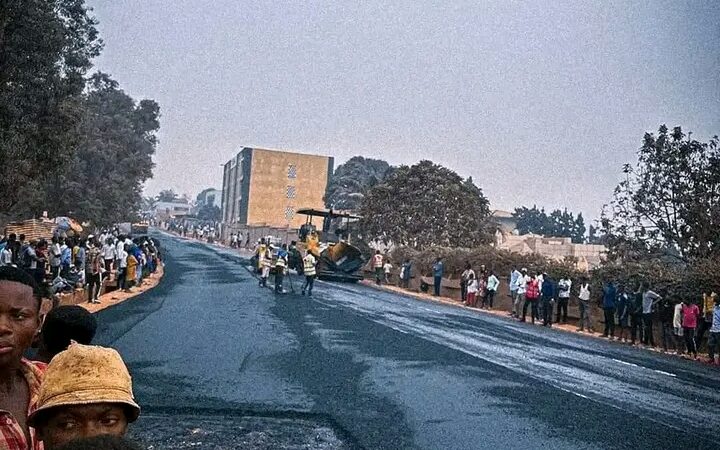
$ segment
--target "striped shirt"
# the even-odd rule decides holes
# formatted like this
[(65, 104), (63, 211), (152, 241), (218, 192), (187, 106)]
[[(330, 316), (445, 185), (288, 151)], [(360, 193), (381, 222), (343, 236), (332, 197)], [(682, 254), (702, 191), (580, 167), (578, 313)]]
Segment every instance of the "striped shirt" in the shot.
[[(29, 428), (31, 445), (28, 445), (27, 438), (23, 429), (20, 425), (15, 417), (8, 411), (0, 410), (0, 449), (7, 450), (42, 450), (44, 445), (37, 439), (33, 428)], [(36, 406), (41, 380), (47, 364), (37, 362), (33, 362), (23, 359), (21, 362), (21, 370), (27, 382), (29, 391), (28, 416)]]

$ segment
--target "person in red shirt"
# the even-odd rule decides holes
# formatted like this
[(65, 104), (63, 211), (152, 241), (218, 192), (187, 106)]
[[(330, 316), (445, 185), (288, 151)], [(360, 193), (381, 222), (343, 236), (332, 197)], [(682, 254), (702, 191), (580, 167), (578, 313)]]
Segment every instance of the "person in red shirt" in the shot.
[(30, 346), (40, 327), (40, 312), (41, 298), (38, 286), (30, 275), (17, 268), (6, 266), (0, 268), (0, 379), (2, 396), (0, 394), (0, 448), (10, 450), (41, 450), (42, 446), (35, 436), (35, 431), (27, 424), (27, 417), (34, 408), (33, 399), (37, 398), (46, 364), (27, 361), (22, 356)]
[(700, 315), (699, 309), (697, 305), (686, 300), (683, 300), (681, 309), (683, 334), (685, 339), (686, 347), (688, 355), (692, 353), (694, 358), (697, 359), (697, 347), (695, 339), (695, 333)]
[(525, 297), (525, 301), (523, 307), (523, 313), (520, 321), (525, 322), (528, 306), (531, 306), (531, 317), (533, 325), (538, 312), (538, 303), (540, 295), (540, 282), (536, 275), (534, 272), (527, 282)]

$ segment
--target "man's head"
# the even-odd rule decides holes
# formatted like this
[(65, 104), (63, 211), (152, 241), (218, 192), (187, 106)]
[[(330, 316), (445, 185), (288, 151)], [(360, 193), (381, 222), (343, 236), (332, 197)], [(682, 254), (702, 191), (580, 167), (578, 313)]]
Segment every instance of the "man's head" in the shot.
[(0, 367), (12, 367), (19, 364), (23, 354), (31, 345), (40, 325), (40, 315), (41, 297), (39, 288), (33, 279), (23, 270), (10, 266), (0, 267)]
[(8, 237), (8, 239), (10, 242), (14, 242), (17, 238), (16, 234), (14, 233), (10, 233)]
[(47, 367), (38, 397), (37, 408), (28, 418), (28, 424), (36, 429), (47, 450), (77, 439), (101, 435), (124, 436), (130, 423), (137, 419), (140, 409), (133, 397), (131, 377), (120, 355), (114, 349), (78, 344), (71, 344), (68, 349), (55, 356)]
[(42, 328), (41, 335), (43, 348), (47, 352), (49, 359), (62, 351), (66, 350), (72, 341), (87, 345), (91, 344), (97, 328), (97, 321), (93, 315), (84, 308), (76, 305), (67, 305), (57, 307), (50, 311), (45, 318)]

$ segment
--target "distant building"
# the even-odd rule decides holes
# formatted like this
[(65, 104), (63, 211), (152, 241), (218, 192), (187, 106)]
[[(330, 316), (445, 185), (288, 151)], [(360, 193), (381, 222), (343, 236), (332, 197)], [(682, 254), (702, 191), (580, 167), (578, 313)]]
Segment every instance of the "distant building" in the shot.
[(530, 233), (521, 236), (517, 229), (517, 221), (510, 212), (497, 210), (492, 212), (492, 218), (497, 225), (495, 247), (499, 249), (521, 254), (537, 254), (560, 261), (568, 257), (574, 257), (577, 261), (576, 267), (580, 270), (589, 270), (601, 264), (607, 251), (606, 247), (602, 245), (584, 244), (573, 244), (570, 237), (548, 237)]
[(330, 157), (246, 147), (224, 165), (222, 194), (221, 192), (223, 223), (244, 226), (265, 226), (299, 228), (306, 220), (301, 216), (296, 216), (295, 211), (300, 208), (323, 208), (325, 193), (333, 171), (334, 158)]
[(167, 220), (167, 219), (183, 217), (189, 215), (191, 210), (191, 205), (183, 202), (156, 202), (152, 210), (154, 217), (158, 220)]
[(214, 188), (207, 188), (198, 194), (196, 198), (195, 207), (194, 209), (198, 210), (204, 206), (208, 205), (215, 206), (221, 209), (222, 205), (222, 191)]

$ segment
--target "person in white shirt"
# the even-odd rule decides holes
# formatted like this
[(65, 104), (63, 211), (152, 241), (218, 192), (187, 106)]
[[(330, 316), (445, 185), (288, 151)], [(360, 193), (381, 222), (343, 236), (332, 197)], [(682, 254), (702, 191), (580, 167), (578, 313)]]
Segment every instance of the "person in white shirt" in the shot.
[(101, 250), (101, 253), (104, 260), (105, 268), (105, 272), (112, 272), (112, 267), (115, 261), (115, 246), (110, 238), (105, 240)]
[(589, 333), (592, 331), (590, 319), (590, 286), (587, 280), (583, 280), (580, 286), (579, 295), (578, 294), (580, 319), (579, 324), (577, 331), (583, 331), (586, 327)]
[(517, 294), (514, 301), (513, 308), (513, 312), (515, 317), (521, 317), (521, 308), (525, 301), (525, 297), (527, 285), (527, 282), (531, 280), (527, 274), (527, 268), (522, 268), (520, 276), (517, 277), (516, 284), (516, 290)]
[(8, 266), (12, 265), (12, 259), (13, 257), (12, 252), (8, 246), (6, 245), (2, 250), (0, 253), (0, 266)]
[(48, 257), (51, 269), (51, 276), (52, 280), (58, 277), (60, 269), (61, 261), (61, 247), (59, 243), (59, 239), (57, 237), (53, 237), (51, 241), (51, 245), (49, 250)]
[(470, 307), (475, 307), (477, 302), (477, 295), (479, 291), (479, 285), (477, 280), (474, 274), (469, 274), (467, 282), (467, 296), (466, 305)]
[(572, 281), (566, 277), (562, 277), (558, 283), (558, 300), (556, 316), (556, 323), (566, 323), (567, 321), (568, 307), (571, 289), (572, 285)]
[(486, 295), (484, 302), (486, 303), (488, 308), (492, 310), (495, 295), (499, 286), (499, 280), (495, 274), (495, 272), (491, 270), (487, 280)]
[(117, 256), (118, 265), (117, 272), (118, 285), (118, 289), (123, 290), (126, 288), (126, 278), (127, 264), (128, 252), (126, 251), (124, 246), (118, 246), (119, 250), (116, 256)]
[(389, 260), (383, 265), (384, 273), (385, 284), (390, 284), (390, 280), (391, 272), (393, 267)]

